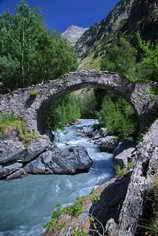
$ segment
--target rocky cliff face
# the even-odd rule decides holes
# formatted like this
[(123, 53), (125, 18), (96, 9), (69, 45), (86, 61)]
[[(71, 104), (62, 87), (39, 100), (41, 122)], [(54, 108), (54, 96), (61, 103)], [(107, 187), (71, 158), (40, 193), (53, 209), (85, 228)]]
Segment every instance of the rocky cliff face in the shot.
[(78, 27), (78, 26), (71, 25), (63, 34), (62, 32), (62, 37), (66, 39), (74, 46), (75, 44), (87, 29), (87, 28)]
[(95, 51), (99, 52), (101, 47), (102, 41), (108, 43), (112, 37), (116, 34), (121, 32), (127, 34), (127, 35), (135, 32), (139, 31), (144, 39), (151, 40), (158, 40), (158, 33), (157, 29), (158, 25), (158, 4), (157, 0), (121, 0), (105, 19), (100, 22), (96, 24), (91, 26), (81, 37), (76, 44), (76, 49), (80, 57), (83, 58), (91, 52)]
[[(132, 167), (133, 171), (130, 172), (120, 179), (112, 179), (110, 182), (103, 185), (98, 193), (102, 192), (101, 193), (100, 197), (89, 203), (84, 206), (84, 211), (75, 219), (71, 217), (71, 220), (67, 220), (64, 214), (64, 228), (58, 231), (54, 229), (46, 233), (45, 236), (57, 236), (55, 235), (66, 236), (64, 235), (70, 236), (74, 235), (72, 230), (77, 229), (77, 232), (82, 232), (89, 233), (94, 236), (102, 235), (115, 236), (133, 236), (141, 234), (136, 234), (139, 220), (142, 216), (147, 203), (145, 200), (153, 185), (154, 180), (158, 173), (158, 132), (157, 134), (158, 126), (158, 120), (156, 120), (151, 126), (147, 133), (144, 136), (142, 142), (139, 143), (132, 152), (124, 153), (124, 149), (119, 155), (136, 164)], [(61, 217), (58, 222), (61, 224)], [(148, 212), (145, 213), (149, 216)]]

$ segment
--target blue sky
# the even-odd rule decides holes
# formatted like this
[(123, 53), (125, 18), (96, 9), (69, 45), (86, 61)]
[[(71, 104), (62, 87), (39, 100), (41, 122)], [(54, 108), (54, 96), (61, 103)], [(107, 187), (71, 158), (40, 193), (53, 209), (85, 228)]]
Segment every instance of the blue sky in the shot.
[[(48, 27), (50, 29), (55, 29), (62, 32), (69, 26), (71, 25), (75, 25), (84, 27), (88, 27), (104, 18), (115, 5), (119, 0), (27, 0), (28, 4), (32, 7), (38, 7), (41, 11), (45, 23)], [(9, 9), (10, 12), (14, 12), (17, 4), (20, 0), (0, 0), (0, 13), (2, 13), (5, 9)]]

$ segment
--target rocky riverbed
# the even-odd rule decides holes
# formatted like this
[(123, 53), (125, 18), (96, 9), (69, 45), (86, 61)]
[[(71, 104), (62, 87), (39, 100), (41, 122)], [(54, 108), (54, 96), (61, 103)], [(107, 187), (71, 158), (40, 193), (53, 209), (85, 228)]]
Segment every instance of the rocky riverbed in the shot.
[[(56, 150), (59, 150), (56, 156), (57, 163), (61, 163), (61, 167), (56, 166), (56, 170), (61, 170), (61, 168), (68, 168), (75, 170), (74, 163), (78, 170), (78, 174), (74, 175), (74, 170), (72, 175), (47, 174), (41, 175), (43, 166), (43, 163), (39, 157), (32, 160), (28, 163), (23, 164), (31, 169), (33, 164), (33, 168), (30, 172), (36, 171), (36, 175), (30, 174), (25, 178), (8, 181), (2, 180), (0, 182), (0, 188), (4, 190), (0, 195), (0, 203), (2, 214), (0, 214), (0, 236), (13, 235), (40, 236), (44, 230), (41, 226), (45, 223), (48, 222), (51, 214), (58, 204), (62, 206), (72, 203), (77, 197), (88, 194), (94, 186), (99, 185), (111, 179), (114, 175), (112, 163), (112, 155), (104, 152), (100, 152), (99, 145), (94, 143), (92, 139), (82, 134), (82, 127), (87, 125), (87, 128), (95, 123), (97, 120), (84, 120), (79, 123), (65, 128), (65, 130), (57, 132), (55, 139)], [(85, 173), (79, 173), (84, 171), (79, 167), (83, 165), (82, 162), (87, 162), (87, 169), (84, 169)], [(49, 153), (49, 149), (39, 154), (44, 157), (45, 154)], [(46, 156), (45, 163), (50, 163), (47, 161), (48, 156)], [(80, 161), (79, 157), (83, 156)], [(64, 160), (63, 161), (63, 157), (68, 159)], [(51, 161), (49, 162), (53, 165)]]

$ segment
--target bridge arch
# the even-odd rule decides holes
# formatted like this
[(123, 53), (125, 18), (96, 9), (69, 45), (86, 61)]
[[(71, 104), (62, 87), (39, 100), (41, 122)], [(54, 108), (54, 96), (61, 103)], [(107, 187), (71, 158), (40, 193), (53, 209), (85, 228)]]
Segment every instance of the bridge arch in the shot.
[[(98, 72), (94, 70), (90, 71), (84, 71), (72, 72), (64, 75), (63, 77), (56, 80), (51, 80), (45, 83), (43, 83), (24, 89), (20, 89), (15, 91), (11, 94), (0, 96), (0, 112), (13, 112), (19, 117), (25, 120), (30, 131), (34, 130), (41, 135), (45, 133), (44, 126), (47, 110), (51, 104), (56, 103), (59, 97), (71, 92), (79, 89), (88, 87), (105, 89), (106, 90), (111, 91), (111, 93), (124, 97), (133, 107), (135, 111), (141, 126), (142, 120), (147, 119), (144, 115), (144, 111), (148, 110), (149, 102), (149, 98), (148, 93), (150, 86), (145, 84), (139, 83), (131, 83), (125, 80), (120, 78), (118, 74), (105, 71)], [(33, 90), (37, 91), (36, 96), (32, 96), (30, 92)]]

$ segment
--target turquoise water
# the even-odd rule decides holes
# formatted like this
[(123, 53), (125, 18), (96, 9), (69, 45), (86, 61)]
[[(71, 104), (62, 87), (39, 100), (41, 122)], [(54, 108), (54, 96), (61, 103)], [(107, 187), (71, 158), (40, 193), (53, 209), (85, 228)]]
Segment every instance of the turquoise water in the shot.
[(112, 158), (111, 154), (100, 152), (98, 146), (92, 142), (91, 142), (89, 138), (82, 137), (78, 135), (78, 131), (81, 127), (94, 124), (97, 120), (80, 120), (80, 124), (66, 127), (64, 131), (59, 131), (56, 136), (56, 144), (61, 148), (70, 145), (82, 145), (86, 147), (90, 156), (94, 161), (93, 165), (88, 173), (82, 173), (74, 176), (62, 175), (36, 175), (30, 176), (20, 179), (7, 182), (2, 180), (0, 183), (0, 190), (1, 188), (0, 197), (0, 236), (37, 236), (42, 235), (43, 229), (42, 225), (48, 221), (53, 211), (53, 209), (60, 205), (61, 206), (72, 203), (76, 197), (88, 194), (94, 186), (98, 185), (113, 177)]

